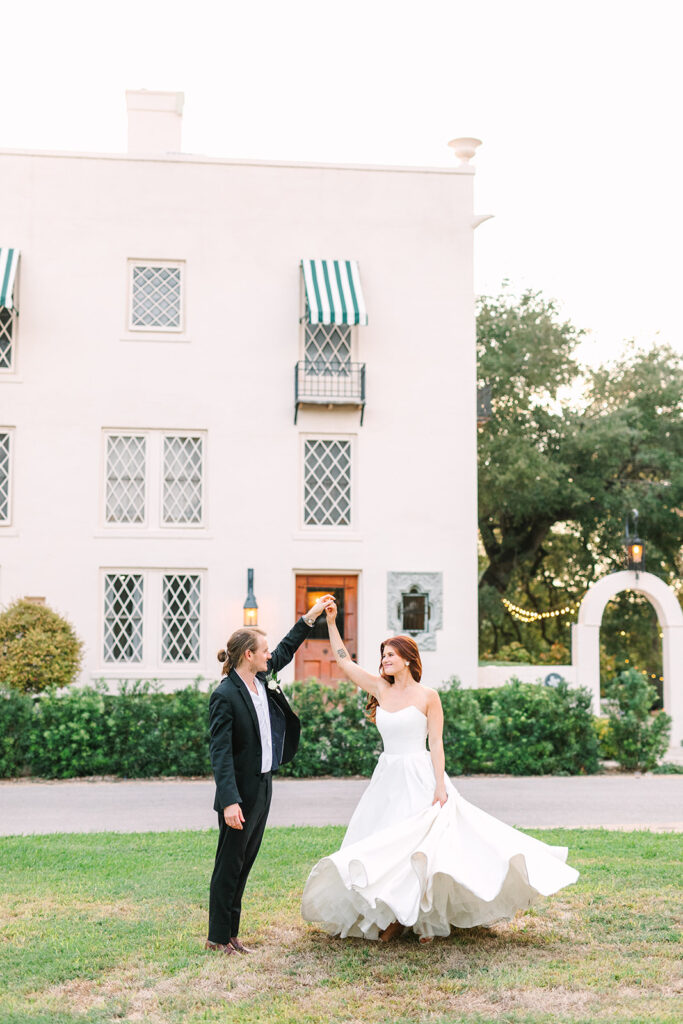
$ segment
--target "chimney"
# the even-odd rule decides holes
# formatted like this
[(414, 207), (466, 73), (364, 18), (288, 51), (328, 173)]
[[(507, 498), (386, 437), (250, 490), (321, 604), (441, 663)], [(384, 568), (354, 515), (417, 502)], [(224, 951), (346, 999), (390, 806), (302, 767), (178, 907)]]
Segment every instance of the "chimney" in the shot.
[(181, 152), (181, 133), (184, 96), (183, 92), (168, 92), (141, 90), (127, 90), (126, 97), (128, 116), (128, 153), (152, 155), (176, 153)]

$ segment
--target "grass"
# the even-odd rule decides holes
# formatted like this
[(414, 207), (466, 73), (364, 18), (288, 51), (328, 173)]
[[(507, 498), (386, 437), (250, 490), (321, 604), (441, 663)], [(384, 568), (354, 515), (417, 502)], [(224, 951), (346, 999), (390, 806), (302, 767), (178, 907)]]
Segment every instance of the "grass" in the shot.
[(246, 894), (243, 933), (257, 948), (255, 956), (222, 958), (204, 951), (207, 893), (216, 836), (211, 832), (75, 835), (0, 838), (0, 1021), (4, 1024), (106, 1024), (117, 1021), (144, 1021), (153, 1024), (266, 1024), (450, 1024), (587, 1022), (680, 1024), (683, 1019), (682, 941), (680, 927), (683, 835), (575, 830), (532, 831), (539, 838), (570, 847), (570, 862), (582, 871), (580, 882), (506, 924), (456, 932), (449, 938), (422, 947), (410, 936), (391, 945), (329, 938), (299, 919), (299, 896), (312, 863), (340, 843), (342, 828), (269, 829)]

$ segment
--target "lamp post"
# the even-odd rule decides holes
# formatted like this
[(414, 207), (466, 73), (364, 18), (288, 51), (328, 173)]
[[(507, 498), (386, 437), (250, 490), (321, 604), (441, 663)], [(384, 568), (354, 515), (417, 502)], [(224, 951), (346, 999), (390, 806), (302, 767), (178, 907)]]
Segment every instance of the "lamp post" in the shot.
[[(636, 572), (636, 579), (640, 570), (645, 571), (644, 542), (638, 535), (638, 522), (639, 514), (637, 509), (633, 509), (630, 514), (627, 514), (625, 522), (625, 533), (624, 544), (626, 552), (627, 562), (627, 568)], [(633, 534), (630, 530), (629, 519), (631, 515), (633, 519)]]
[(256, 626), (258, 623), (258, 605), (253, 590), (253, 584), (254, 570), (250, 567), (247, 571), (247, 596), (243, 607), (244, 611), (243, 618), (243, 622), (244, 626)]

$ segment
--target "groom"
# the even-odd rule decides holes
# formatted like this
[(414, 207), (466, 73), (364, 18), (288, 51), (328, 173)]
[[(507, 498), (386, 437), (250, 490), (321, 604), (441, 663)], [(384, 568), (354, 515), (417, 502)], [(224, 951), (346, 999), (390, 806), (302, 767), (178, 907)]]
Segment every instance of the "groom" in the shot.
[(218, 813), (219, 835), (215, 864), (210, 887), (209, 930), (206, 948), (226, 954), (251, 952), (239, 939), (241, 900), (248, 876), (261, 844), (272, 796), (272, 772), (295, 756), (299, 741), (300, 724), (279, 686), (267, 677), (289, 663), (318, 617), (334, 598), (325, 594), (293, 627), (271, 654), (265, 633), (259, 629), (245, 627), (234, 632), (218, 656), (223, 663), (223, 679), (211, 695), (209, 706), (211, 762), (216, 786), (214, 808)]

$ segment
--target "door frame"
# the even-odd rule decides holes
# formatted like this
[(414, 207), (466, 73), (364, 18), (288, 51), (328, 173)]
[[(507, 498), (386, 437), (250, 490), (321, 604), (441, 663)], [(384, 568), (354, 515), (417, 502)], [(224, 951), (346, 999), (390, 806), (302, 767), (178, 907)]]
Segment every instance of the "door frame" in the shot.
[(309, 569), (297, 567), (292, 570), (293, 574), (295, 613), (296, 615), (296, 584), (298, 576), (303, 576), (312, 577), (351, 576), (356, 577), (356, 630), (355, 649), (357, 654), (360, 648), (360, 612), (362, 577), (362, 569), (348, 569), (340, 568), (332, 569), (324, 568)]

